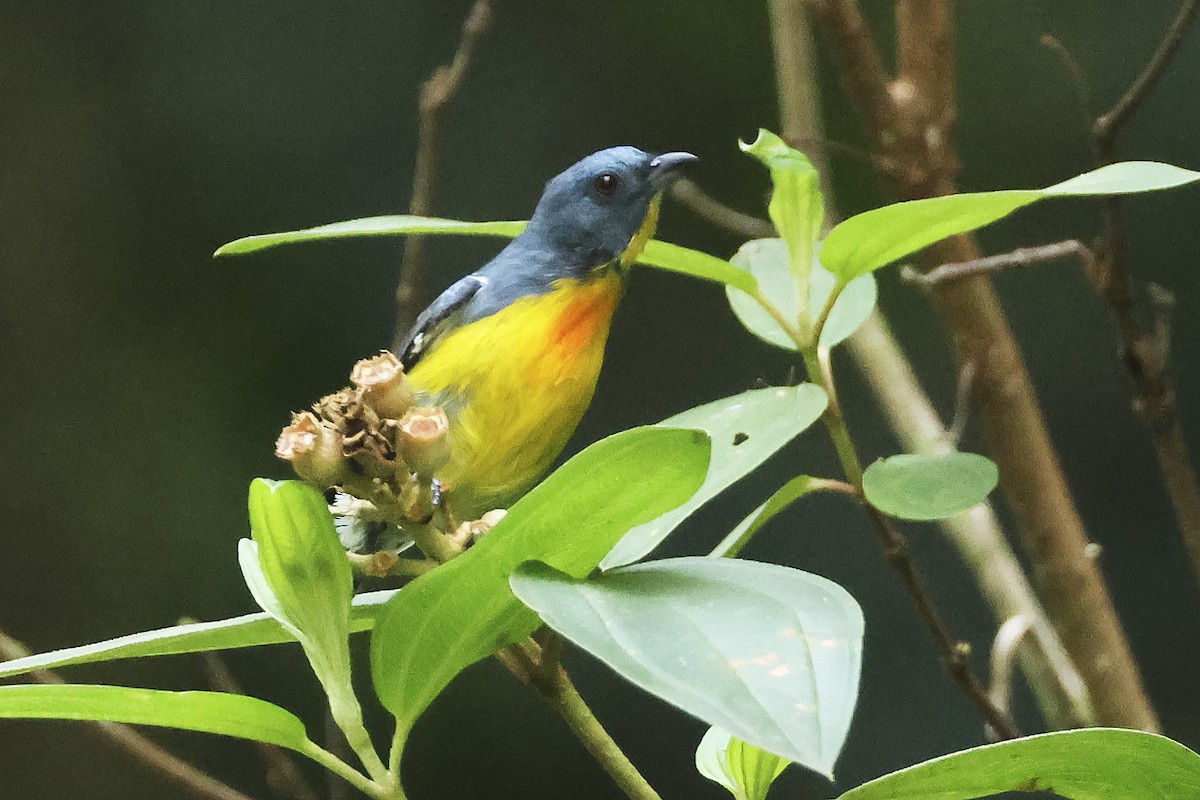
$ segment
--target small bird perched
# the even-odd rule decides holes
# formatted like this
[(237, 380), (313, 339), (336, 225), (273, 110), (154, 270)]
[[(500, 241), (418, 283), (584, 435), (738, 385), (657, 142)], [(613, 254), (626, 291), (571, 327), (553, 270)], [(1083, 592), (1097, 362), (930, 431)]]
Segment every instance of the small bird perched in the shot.
[(590, 402), (599, 375), (612, 316), (623, 293), (628, 272), (655, 230), (662, 193), (696, 157), (686, 151), (652, 155), (627, 145), (599, 151), (579, 161), (549, 181), (526, 229), (486, 265), (451, 285), (418, 318), (400, 347), (400, 359), (422, 404), (442, 406), (450, 420), (451, 460), (436, 474), (457, 517), (467, 520), (513, 501), (548, 469), (569, 439)]

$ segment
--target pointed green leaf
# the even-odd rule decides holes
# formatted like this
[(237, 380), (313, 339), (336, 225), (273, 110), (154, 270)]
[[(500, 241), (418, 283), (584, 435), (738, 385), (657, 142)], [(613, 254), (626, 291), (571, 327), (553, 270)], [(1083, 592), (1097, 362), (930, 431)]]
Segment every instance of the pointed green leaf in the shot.
[(835, 226), (826, 239), (821, 251), (821, 261), (830, 272), (846, 280), (871, 272), (942, 239), (979, 228), (1005, 217), (1016, 210), (1046, 197), (1091, 196), (1147, 192), (1172, 188), (1200, 180), (1200, 173), (1156, 162), (1124, 162), (1103, 167), (1041, 190), (1017, 190), (969, 193), (902, 202), (858, 214)]
[(789, 266), (800, 319), (805, 321), (800, 327), (804, 331), (816, 310), (815, 304), (810, 305), (809, 291), (812, 254), (824, 221), (824, 203), (817, 170), (803, 153), (787, 145), (779, 136), (761, 128), (754, 143), (739, 142), (741, 149), (761, 161), (770, 171), (773, 187), (768, 213), (787, 249)]
[(690, 409), (663, 421), (660, 426), (704, 430), (712, 440), (712, 454), (704, 484), (687, 502), (662, 515), (630, 530), (603, 560), (600, 565), (603, 570), (635, 562), (653, 550), (688, 516), (736, 481), (748, 474), (795, 437), (818, 420), (826, 407), (827, 397), (819, 387), (808, 383), (795, 386), (752, 390)]
[(225, 244), (214, 253), (214, 257), (252, 253), (281, 245), (334, 239), (412, 234), (446, 234), (515, 237), (524, 229), (526, 222), (520, 221), (467, 222), (449, 219), (403, 215), (389, 215), (344, 221), (298, 230), (249, 236)]
[(243, 541), (238, 555), (248, 587), (261, 607), (299, 640), (327, 693), (350, 685), (350, 663), (348, 641), (353, 575), (322, 493), (300, 481), (271, 481), (257, 478), (251, 482), (249, 504), (253, 542)]
[[(795, 283), (789, 270), (787, 250), (781, 239), (772, 238), (747, 241), (730, 260), (732, 264), (753, 276), (763, 297), (782, 313), (784, 318), (794, 322), (798, 320), (799, 306)], [(842, 289), (822, 332), (820, 344), (825, 347), (832, 347), (851, 335), (865, 320), (875, 306), (877, 290), (873, 275), (863, 275), (851, 281)], [(732, 310), (749, 331), (770, 344), (793, 351), (798, 349), (795, 341), (762, 306), (756, 298), (727, 282), (726, 293)], [(810, 301), (814, 310), (823, 308), (836, 284), (836, 278), (815, 260), (810, 277)]]
[(100, 685), (53, 684), (0, 686), (0, 718), (17, 719), (47, 719), (103, 721), (176, 728), (253, 740), (304, 752), (311, 746), (302, 723), (297, 717), (279, 706), (251, 697), (225, 693), (201, 691), (178, 692)]
[(742, 549), (764, 525), (798, 499), (814, 491), (820, 490), (827, 481), (802, 474), (792, 479), (782, 486), (764, 503), (757, 508), (732, 530), (709, 555), (713, 557), (736, 557)]
[[(7, 661), (0, 661), (0, 678), (10, 677), (41, 669), (56, 669), (66, 666), (102, 662), (120, 659), (173, 655), (248, 647), (297, 641), (295, 637), (270, 615), (260, 612), (217, 621), (189, 623), (146, 632), (132, 634), (92, 644), (62, 649)], [(370, 630), (383, 605), (395, 595), (398, 590), (382, 590), (354, 596), (349, 632), (354, 633)]]
[[(337, 222), (305, 229), (249, 236), (225, 244), (214, 253), (214, 257), (247, 254), (283, 245), (336, 239), (421, 234), (515, 237), (524, 230), (527, 221), (503, 221), (469, 222), (451, 219), (405, 215), (388, 215)], [(652, 239), (646, 246), (638, 263), (708, 280), (735, 285), (747, 292), (754, 292), (753, 280), (724, 260), (699, 251)]]
[(847, 734), (858, 691), (863, 629), (861, 609), (845, 590), (824, 578), (782, 566), (740, 560), (692, 557), (637, 564), (582, 581), (535, 561), (522, 566), (510, 580), (515, 593), (550, 626), (640, 687), (740, 739), (829, 776)]
[(737, 800), (765, 800), (771, 785), (790, 762), (731, 736), (719, 728), (713, 727), (708, 730), (698, 746), (695, 757), (697, 770), (704, 776), (728, 789)]
[(902, 454), (877, 461), (864, 470), (863, 490), (868, 502), (885, 513), (898, 518), (923, 521), (943, 519), (965, 511), (985, 500), (998, 483), (998, 471), (995, 463), (982, 455), (953, 451), (946, 453)]
[(1158, 735), (1123, 729), (1085, 729), (1049, 733), (988, 745), (944, 756), (883, 776), (844, 793), (837, 800), (967, 800), (1009, 792), (1050, 792), (1074, 800), (1192, 800), (1200, 796), (1200, 756), (1181, 744)]
[(727, 261), (699, 251), (657, 240), (650, 240), (647, 244), (637, 263), (737, 287), (746, 293), (754, 293), (757, 288), (753, 278), (743, 270), (739, 269)]
[(672, 428), (642, 427), (608, 437), (576, 455), (510, 508), (507, 516), (475, 545), (460, 556), (413, 581), (389, 603), (377, 623), (372, 640), (371, 663), (375, 686), (384, 706), (396, 716), (402, 737), (439, 692), (464, 668), (531, 633), (538, 625), (537, 617), (516, 600), (508, 586), (508, 576), (522, 561), (538, 558), (575, 577), (589, 573), (624, 532), (686, 501), (701, 484), (708, 464), (709, 440), (702, 432)]

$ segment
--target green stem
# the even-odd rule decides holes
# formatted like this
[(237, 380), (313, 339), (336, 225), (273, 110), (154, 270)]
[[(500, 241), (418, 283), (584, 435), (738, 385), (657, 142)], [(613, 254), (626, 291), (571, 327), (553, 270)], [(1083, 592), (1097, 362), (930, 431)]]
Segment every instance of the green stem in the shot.
[(380, 800), (407, 800), (398, 782), (391, 786), (383, 786), (354, 769), (339, 758), (310, 740), (306, 740), (299, 752), (345, 780), (368, 796)]
[(330, 707), (334, 721), (345, 735), (348, 742), (373, 780), (382, 786), (391, 782), (393, 776), (382, 762), (364, 726), (361, 707), (351, 686), (345, 686), (342, 690), (329, 695)]
[(661, 796), (653, 789), (604, 728), (575, 688), (564, 670), (559, 666), (552, 676), (542, 676), (537, 682), (537, 687), (557, 713), (561, 716), (588, 751), (613, 779), (630, 800), (662, 800)]

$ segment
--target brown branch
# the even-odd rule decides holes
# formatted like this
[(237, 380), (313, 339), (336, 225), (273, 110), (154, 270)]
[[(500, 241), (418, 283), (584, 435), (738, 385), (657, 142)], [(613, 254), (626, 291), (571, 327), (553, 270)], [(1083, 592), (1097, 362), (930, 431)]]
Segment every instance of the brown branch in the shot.
[(1081, 261), (1087, 274), (1093, 274), (1095, 258), (1092, 250), (1077, 240), (1066, 240), (1059, 242), (1038, 246), (1019, 248), (1005, 253), (964, 262), (943, 264), (923, 272), (907, 266), (901, 270), (902, 280), (926, 288), (949, 281), (987, 274), (1010, 268), (1028, 266), (1073, 257)]
[[(978, 275), (933, 286), (934, 303), (947, 321), (960, 365), (971, 362), (978, 371), (973, 390), (993, 457), (1000, 469), (1001, 485), (1022, 526), (1022, 531), (1049, 614), (1086, 682), (1102, 724), (1157, 730), (1158, 725), (1098, 564), (1084, 555), (1089, 541), (1052, 444), (1027, 369), (1006, 318), (987, 278)], [(887, 147), (882, 155), (894, 163), (884, 176), (891, 180), (895, 193), (905, 199), (954, 193), (957, 158), (948, 129), (888, 142), (898, 132), (923, 132), (920, 119), (881, 127), (881, 121), (897, 109), (892, 101), (881, 105), (876, 92), (860, 93), (857, 80), (846, 79), (870, 135)], [(920, 254), (927, 269), (945, 263), (973, 261), (981, 257), (972, 237), (960, 236), (940, 242)], [(861, 38), (853, 12), (842, 17), (818, 14), (836, 51), (848, 51), (847, 40)], [(841, 52), (842, 64), (854, 64), (860, 44), (853, 52)], [(940, 88), (942, 101), (953, 97), (953, 85)], [(840, 0), (838, 6), (857, 5), (853, 0)], [(912, 27), (909, 36), (921, 35)]]
[(895, 111), (889, 91), (890, 78), (860, 9), (857, 0), (808, 0), (815, 17), (834, 40), (834, 48), (841, 65), (841, 71), (848, 95), (864, 119), (868, 121), (868, 129), (875, 139), (875, 146), (886, 150), (894, 141), (895, 133), (892, 129), (895, 117)]
[[(433, 191), (437, 173), (441, 126), (446, 109), (461, 88), (477, 44), (490, 26), (492, 15), (491, 0), (476, 0), (465, 18), (459, 43), (451, 62), (436, 69), (420, 89), (418, 141), (411, 196), (408, 213), (415, 215), (431, 214)], [(421, 309), (420, 284), (425, 236), (413, 235), (405, 239), (399, 283), (396, 292), (397, 315), (396, 324), (396, 338), (403, 337)]]
[(773, 237), (777, 235), (773, 225), (765, 220), (742, 212), (725, 205), (708, 194), (696, 183), (689, 179), (683, 178), (676, 181), (670, 189), (672, 196), (691, 211), (707, 221), (738, 235), (753, 239)]
[(1117, 103), (1094, 122), (1093, 135), (1102, 158), (1108, 160), (1116, 135), (1125, 122), (1134, 115), (1148, 96), (1154, 91), (1158, 82), (1168, 69), (1200, 7), (1200, 0), (1185, 0), (1162, 38), (1156, 51), (1141, 73)]
[[(1200, 577), (1200, 487), (1176, 410), (1175, 390), (1169, 375), (1166, 353), (1169, 346), (1168, 315), (1151, 295), (1149, 328), (1142, 322), (1126, 260), (1126, 246), (1118, 199), (1110, 198), (1104, 207), (1105, 234), (1097, 250), (1093, 284), (1110, 307), (1120, 337), (1123, 360), (1136, 388), (1135, 408), (1146, 423), (1179, 529), (1190, 555), (1195, 573)], [(1113, 162), (1116, 137), (1124, 123), (1131, 119), (1154, 89), (1172, 61), (1200, 6), (1200, 0), (1185, 0), (1149, 62), (1115, 106), (1096, 120), (1091, 130), (1100, 163)]]
[[(168, 751), (137, 731), (132, 726), (120, 723), (93, 721), (87, 721), (86, 725), (99, 733), (124, 752), (147, 765), (158, 774), (174, 782), (196, 797), (208, 800), (253, 800), (249, 796), (217, 779)], [(24, 644), (0, 631), (0, 655), (6, 660), (27, 657), (31, 652)], [(34, 680), (43, 684), (62, 684), (66, 682), (56, 673), (49, 670), (36, 670), (29, 674)]]

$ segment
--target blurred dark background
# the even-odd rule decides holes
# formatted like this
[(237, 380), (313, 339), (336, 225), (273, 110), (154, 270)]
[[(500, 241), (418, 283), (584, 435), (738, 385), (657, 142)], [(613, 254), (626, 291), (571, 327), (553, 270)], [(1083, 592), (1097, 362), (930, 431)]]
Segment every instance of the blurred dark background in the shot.
[[(399, 240), (315, 244), (213, 263), (213, 248), (237, 237), (404, 209), (414, 156), (418, 84), (453, 52), (468, 0), (169, 2), (163, 0), (23, 3), (0, 1), (0, 458), (0, 627), (40, 651), (171, 624), (183, 614), (210, 620), (253, 609), (235, 563), (235, 542), (247, 533), (244, 490), (252, 476), (287, 476), (271, 447), (289, 412), (342, 385), (352, 362), (390, 343)], [(723, 201), (762, 214), (766, 173), (736, 150), (736, 139), (777, 124), (767, 13), (762, 3), (726, 1), (500, 3), (463, 90), (446, 117), (436, 211), (469, 220), (525, 217), (547, 178), (589, 151), (620, 143), (701, 154), (695, 178)], [(1052, 432), (1168, 734), (1200, 747), (1198, 595), (1116, 352), (1109, 317), (1075, 267), (1057, 264), (1004, 274), (997, 281), (1033, 371)], [(962, 186), (972, 189), (1044, 186), (1092, 166), (1076, 85), (1038, 38), (1052, 32), (1079, 60), (1097, 106), (1110, 105), (1146, 61), (1178, 3), (1131, 0), (975, 0), (958, 7)], [(843, 582), (864, 606), (868, 627), (863, 692), (835, 787), (790, 769), (779, 796), (824, 798), (886, 771), (983, 741), (979, 722), (948, 679), (862, 518), (843, 502), (816, 498), (776, 520), (747, 554), (804, 568)], [(572, 446), (789, 374), (790, 360), (742, 331), (715, 286), (643, 270), (618, 316), (596, 402)], [(408, 754), (406, 779), (413, 797), (613, 798), (620, 795), (540, 700), (489, 662), (462, 675), (419, 724)], [(77, 724), (0, 724), (0, 794), (7, 798), (186, 796)], [(1197, 189), (1130, 201), (1127, 224), (1135, 277), (1169, 287), (1180, 299), (1172, 344), (1181, 411), (1194, 450), (1200, 448)], [(570, 657), (581, 691), (665, 797), (720, 797), (723, 791), (696, 776), (691, 757), (705, 726), (646, 696), (577, 652)], [(1122, 156), (1200, 167), (1194, 77), (1200, 69), (1200, 31), (1119, 142)], [(794, 472), (836, 473), (827, 439), (816, 430), (687, 525), (664, 552), (701, 553)], [(881, 302), (941, 408), (950, 409), (955, 379), (941, 325), (921, 293), (884, 274)], [(956, 631), (986, 653), (993, 625), (961, 564), (932, 525), (908, 525), (915, 552)], [(296, 647), (232, 653), (227, 660), (249, 692), (289, 707), (318, 728), (323, 700)], [(1098, 214), (1084, 201), (1029, 209), (983, 234), (988, 251), (1096, 233)], [(154, 730), (151, 734), (258, 797), (269, 797), (260, 761), (247, 743)], [(178, 658), (70, 669), (69, 678), (171, 688), (206, 686), (198, 660)], [(851, 364), (841, 359), (844, 399), (866, 460), (897, 448)], [(427, 298), (497, 250), (496, 241), (432, 240), (424, 282)], [(839, 150), (833, 157), (839, 208), (848, 213), (883, 201), (867, 165)], [(660, 228), (661, 237), (728, 256), (739, 241), (671, 204)], [(824, 58), (828, 136), (853, 145), (860, 137), (828, 58)], [(871, 3), (879, 30), (889, 35), (888, 3)]]

